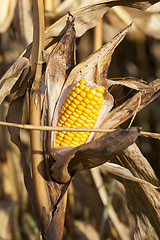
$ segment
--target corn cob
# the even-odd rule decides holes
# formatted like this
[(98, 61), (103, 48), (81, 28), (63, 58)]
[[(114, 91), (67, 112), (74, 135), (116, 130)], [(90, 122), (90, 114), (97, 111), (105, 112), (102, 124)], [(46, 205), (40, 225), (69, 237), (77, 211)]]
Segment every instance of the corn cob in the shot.
[[(97, 119), (99, 112), (99, 111), (102, 106), (104, 88), (100, 86), (87, 86), (86, 80), (82, 79), (80, 81), (76, 83), (67, 96), (66, 100), (65, 100), (61, 109), (60, 112), (57, 125), (59, 127), (68, 127), (89, 128), (93, 128)], [(90, 133), (88, 132), (56, 132), (56, 137), (55, 146), (58, 147), (73, 146), (77, 146), (85, 143), (87, 140)]]

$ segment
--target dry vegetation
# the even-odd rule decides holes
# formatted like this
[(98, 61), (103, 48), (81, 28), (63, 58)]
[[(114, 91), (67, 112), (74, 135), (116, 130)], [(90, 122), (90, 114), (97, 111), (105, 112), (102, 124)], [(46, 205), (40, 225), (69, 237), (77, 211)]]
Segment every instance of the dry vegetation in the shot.
[[(78, 1), (68, 0), (9, 0), (0, 2), (0, 94), (0, 232), (0, 240), (34, 240), (38, 239), (49, 240), (75, 240), (143, 240), (160, 238), (160, 195), (159, 191), (160, 163), (160, 150), (159, 146), (160, 134), (160, 124), (159, 97), (160, 91), (160, 50), (160, 3), (156, 1), (96, 1), (82, 0)], [(100, 118), (92, 141), (67, 151), (63, 156), (57, 159), (57, 153), (53, 146), (52, 133), (63, 130), (55, 126), (53, 120), (57, 114), (58, 104), (65, 95), (64, 89), (83, 78), (90, 80), (104, 86), (107, 91), (103, 112), (106, 112), (102, 121)], [(68, 129), (64, 131), (82, 131), (82, 129)]]

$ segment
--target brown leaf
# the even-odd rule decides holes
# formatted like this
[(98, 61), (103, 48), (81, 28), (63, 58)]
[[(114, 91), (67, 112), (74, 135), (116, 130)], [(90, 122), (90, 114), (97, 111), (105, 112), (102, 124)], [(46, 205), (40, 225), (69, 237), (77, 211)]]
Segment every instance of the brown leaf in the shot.
[[(28, 72), (29, 65), (29, 61), (27, 58), (24, 57), (17, 59), (14, 63), (5, 74), (0, 81), (0, 105), (4, 98), (12, 92), (14, 92), (18, 89), (19, 85), (20, 84), (22, 83), (26, 76)], [(17, 81), (19, 83), (16, 85)], [(24, 70), (24, 75), (23, 73)], [(22, 77), (21, 75), (22, 73)], [(14, 87), (14, 91), (13, 89)]]
[[(104, 1), (100, 3), (95, 4), (83, 7), (76, 11), (72, 12), (72, 14), (75, 18), (76, 37), (79, 37), (85, 33), (88, 29), (92, 28), (97, 25), (99, 21), (107, 11), (110, 8), (114, 6), (127, 6), (143, 10), (145, 10), (158, 1), (154, 0), (146, 1), (139, 1), (129, 0), (131, 1), (123, 0), (116, 1), (110, 0), (112, 1)], [(51, 37), (58, 36), (62, 29), (64, 28), (68, 15), (66, 15), (63, 17), (54, 24), (48, 28), (45, 34), (45, 36), (46, 40)]]
[[(134, 240), (153, 239), (159, 239), (160, 233), (160, 211), (159, 213), (160, 205), (160, 192), (157, 190), (146, 185), (137, 183), (131, 181), (123, 180), (119, 178), (117, 179), (124, 184), (126, 190), (126, 194), (128, 202), (128, 206), (136, 221), (136, 226)], [(121, 164), (132, 172), (134, 176), (142, 179), (151, 183), (156, 186), (160, 187), (160, 183), (148, 161), (144, 157), (141, 153), (136, 144), (132, 144), (129, 148), (125, 150), (123, 155), (121, 155), (117, 158), (113, 159), (112, 162), (114, 162), (121, 165)]]
[[(114, 128), (118, 126), (125, 121), (134, 115), (134, 114), (137, 110), (139, 111), (141, 110), (151, 102), (159, 96), (160, 92), (160, 79), (157, 79), (149, 84), (150, 88), (155, 90), (148, 91), (144, 91), (140, 93), (135, 94), (132, 98), (129, 99), (121, 105), (117, 107), (108, 114), (101, 125), (100, 128), (105, 129)], [(103, 135), (103, 133), (96, 133), (95, 135), (95, 139)], [(138, 109), (139, 102), (140, 104), (139, 108)]]
[(48, 115), (49, 125), (51, 125), (52, 118), (56, 103), (62, 90), (62, 88), (72, 68), (74, 67), (75, 63), (75, 36), (74, 21), (69, 22), (68, 20), (66, 27), (65, 28), (65, 33), (62, 37), (57, 46), (53, 50), (50, 55), (46, 70), (45, 77), (46, 85), (48, 93)]
[(139, 133), (139, 129), (135, 127), (136, 128), (125, 129), (127, 130), (121, 130), (119, 129), (113, 132), (109, 133), (102, 137), (96, 140), (89, 143), (84, 144), (72, 149), (66, 154), (58, 161), (56, 161), (50, 169), (53, 178), (57, 181), (61, 183), (63, 183), (67, 182), (73, 177), (75, 173), (80, 171), (89, 169), (97, 166), (102, 164), (106, 162), (115, 156), (120, 152), (121, 152), (134, 142), (138, 136)]

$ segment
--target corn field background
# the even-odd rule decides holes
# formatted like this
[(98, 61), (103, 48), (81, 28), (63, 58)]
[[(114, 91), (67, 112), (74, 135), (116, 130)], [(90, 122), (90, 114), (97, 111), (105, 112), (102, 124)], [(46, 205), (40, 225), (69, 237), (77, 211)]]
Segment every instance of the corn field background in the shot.
[[(147, 223), (146, 227), (139, 225), (141, 235), (135, 235), (135, 231), (136, 225), (139, 220), (141, 205), (137, 208), (130, 205), (131, 201), (130, 199), (141, 204), (137, 191), (139, 182), (132, 185), (128, 179), (126, 184), (121, 178), (107, 172), (103, 167), (80, 172), (76, 174), (68, 189), (67, 196), (67, 205), (65, 213), (65, 221), (63, 235), (63, 240), (96, 240), (100, 239), (113, 240), (119, 240), (146, 239), (147, 234), (155, 239), (160, 239), (160, 231), (158, 224), (160, 225), (160, 205), (155, 206), (152, 202), (150, 207), (156, 210), (142, 215), (144, 219), (150, 219), (150, 214), (154, 218), (156, 227), (152, 224)], [(90, 17), (82, 16), (86, 30), (76, 38), (76, 60), (77, 64), (81, 62), (91, 54), (109, 41), (118, 33), (132, 22), (132, 26), (123, 40), (116, 49), (113, 54), (107, 78), (119, 81), (124, 79), (139, 80), (144, 80), (149, 84), (154, 80), (160, 78), (160, 2), (156, 1), (118, 1), (102, 1), (101, 3), (111, 2), (111, 7), (104, 14), (100, 21), (98, 19), (93, 28), (86, 27), (85, 22), (90, 21)], [(42, 237), (39, 232), (35, 209), (32, 205), (25, 186), (24, 181), (22, 165), (22, 156), (16, 145), (11, 141), (9, 132), (7, 126), (0, 126), (0, 240), (31, 240), (42, 239)], [(0, 0), (0, 78), (2, 78), (9, 68), (33, 40), (34, 22), (38, 21), (34, 16), (33, 9), (35, 0), (10, 0), (6, 1)], [(72, 13), (83, 7), (91, 5), (98, 4), (100, 1), (81, 0), (77, 1), (69, 0), (44, 0), (44, 11), (45, 29), (49, 28), (54, 23), (69, 12)], [(160, 143), (158, 139), (139, 136), (135, 142), (151, 166), (151, 174), (153, 170), (157, 177), (151, 179), (149, 175), (140, 174), (141, 178), (159, 187), (160, 169)], [(160, 98), (159, 97), (146, 107), (136, 114), (132, 126), (138, 126), (147, 132), (160, 133), (160, 110), (159, 110)], [(134, 96), (137, 91), (120, 85), (112, 86), (109, 91), (114, 96), (114, 108), (121, 105), (124, 101)], [(21, 129), (20, 136), (27, 162), (31, 163), (31, 151), (30, 130)], [(6, 117), (9, 104), (15, 96), (13, 88), (6, 96), (0, 107), (0, 121), (6, 121)], [(29, 99), (27, 95), (24, 101), (21, 124), (30, 124)], [(159, 190), (150, 188), (151, 197), (156, 196), (158, 202), (160, 199)], [(44, 75), (43, 74), (41, 90), (42, 102), (45, 92)], [(131, 118), (119, 126), (125, 130), (131, 122)], [(129, 188), (136, 191), (128, 198), (125, 196)], [(50, 53), (54, 46), (53, 43), (46, 49)], [(52, 238), (43, 238), (44, 239), (59, 239), (53, 236)], [(151, 232), (147, 232), (146, 228), (151, 229)], [(118, 159), (113, 162), (119, 164)], [(136, 171), (141, 173), (141, 168)], [(150, 200), (145, 200), (147, 205)], [(57, 37), (60, 32), (58, 28)], [(16, 115), (16, 108), (13, 114)], [(28, 89), (30, 83), (28, 80)], [(73, 14), (76, 20), (76, 15)], [(32, 64), (30, 60), (29, 65)], [(134, 168), (132, 172), (134, 174)]]

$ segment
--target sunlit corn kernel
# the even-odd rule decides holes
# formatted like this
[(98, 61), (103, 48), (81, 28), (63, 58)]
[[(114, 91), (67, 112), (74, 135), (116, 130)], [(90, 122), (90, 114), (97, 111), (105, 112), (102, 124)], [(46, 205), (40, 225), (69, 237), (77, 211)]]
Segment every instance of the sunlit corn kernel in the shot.
[(86, 87), (82, 90), (85, 91), (86, 93), (91, 89), (88, 87)]
[(72, 102), (71, 105), (71, 107), (76, 108), (78, 106)]
[(78, 118), (77, 121), (79, 123), (83, 126), (84, 122), (82, 119)]
[(77, 94), (76, 99), (81, 102), (83, 99), (79, 94), (78, 96)]
[(90, 126), (86, 123), (84, 123), (83, 126), (83, 128), (88, 128)]
[(84, 79), (82, 79), (78, 82), (81, 84), (85, 84), (86, 82), (86, 80)]
[(86, 121), (87, 119), (88, 118), (82, 115), (79, 116), (81, 120)]
[(80, 105), (84, 107), (86, 107), (86, 104), (83, 102), (81, 102)]
[(65, 101), (64, 106), (66, 108), (69, 106)]
[(77, 99), (73, 99), (73, 103), (77, 105), (80, 103)]
[(61, 117), (61, 119), (64, 121), (66, 121), (67, 118), (63, 116), (65, 115), (62, 115)]
[(68, 118), (67, 121), (71, 126), (73, 125), (74, 121), (70, 118)]
[(76, 147), (80, 144), (74, 141), (73, 140), (70, 146), (74, 146)]
[(72, 141), (72, 138), (67, 135), (65, 135), (64, 138), (65, 139), (70, 142)]
[(81, 140), (79, 138), (75, 137), (73, 137), (73, 141), (77, 142), (77, 143)]
[(81, 128), (82, 126), (80, 123), (76, 122), (74, 124), (76, 127)]
[(73, 91), (71, 94), (73, 98), (75, 98), (77, 94)]
[(82, 91), (81, 90), (80, 95), (83, 99), (84, 98), (86, 97), (86, 92)]
[(91, 89), (90, 91), (90, 95), (91, 93), (93, 97), (96, 93), (96, 90), (95, 89)]
[(76, 108), (75, 112), (80, 115), (82, 112), (81, 110), (77, 109)]
[(69, 104), (71, 104), (71, 100), (67, 99), (66, 103)]
[(56, 133), (61, 137), (63, 138), (64, 137), (64, 133), (60, 132)]
[(97, 92), (96, 93), (96, 97), (101, 98), (102, 98), (103, 95), (101, 93)]
[(81, 89), (79, 90), (83, 90), (85, 88), (85, 84), (80, 84), (79, 88)]
[(61, 119), (60, 118), (59, 122), (62, 126), (64, 123), (65, 122)]
[(70, 95), (69, 98), (72, 102), (73, 101), (74, 97)]
[(87, 106), (86, 104), (86, 109), (93, 110), (94, 108), (92, 105), (88, 104)]
[(77, 118), (72, 115), (70, 116), (70, 120), (74, 121), (72, 122), (76, 121)]
[[(81, 115), (87, 118), (89, 115), (90, 114), (88, 114), (84, 112), (83, 111)], [(85, 110), (84, 109), (84, 111), (85, 111)], [(90, 112), (91, 114), (91, 111)]]
[(61, 143), (63, 139), (63, 137), (60, 137), (58, 134), (56, 137), (56, 140), (60, 141)]
[(65, 139), (65, 138), (64, 136), (63, 141), (64, 143), (68, 145), (70, 144), (70, 140)]
[(73, 116), (77, 118), (79, 117), (79, 114), (75, 112), (73, 112)]
[(81, 105), (78, 105), (77, 109), (78, 107), (78, 110), (83, 111), (85, 107)]
[(58, 121), (57, 127), (62, 127), (62, 124), (59, 122)]
[(90, 100), (86, 98), (82, 101), (86, 104), (86, 105), (90, 103)]
[[(84, 111), (84, 113), (88, 114), (89, 116), (91, 112), (91, 110), (86, 108), (85, 108)], [(88, 105), (87, 104), (87, 106), (88, 106)]]
[[(76, 88), (75, 93), (78, 94), (82, 91), (81, 90), (80, 88)], [(79, 87), (80, 87), (80, 86), (79, 85)], [(73, 95), (72, 94), (72, 96), (73, 96)]]
[(71, 106), (68, 106), (68, 110), (72, 112), (74, 112), (75, 109)]
[(76, 137), (81, 139), (82, 138), (82, 134), (81, 134), (78, 132), (77, 131)]
[(66, 112), (69, 116), (70, 115), (73, 113), (67, 109)]
[(87, 93), (86, 97), (88, 97), (86, 98), (90, 100), (94, 97), (93, 96), (90, 92), (88, 93)]
[(90, 103), (93, 107), (94, 106), (97, 104), (95, 101), (91, 100)]
[(64, 122), (64, 125), (67, 127), (71, 127), (71, 124), (67, 123), (69, 122)]
[(100, 86), (101, 87), (99, 87), (95, 90), (99, 93), (103, 94), (104, 92), (104, 88)]
[(96, 95), (94, 97), (93, 95), (93, 99), (95, 102), (99, 101), (99, 99)]
[(93, 109), (92, 112), (94, 115), (98, 115), (100, 113), (95, 109)]
[(69, 145), (63, 142), (61, 142), (61, 146), (63, 147), (67, 147)]
[(72, 132), (66, 132), (66, 135), (71, 138), (75, 137), (74, 136), (74, 133)]

